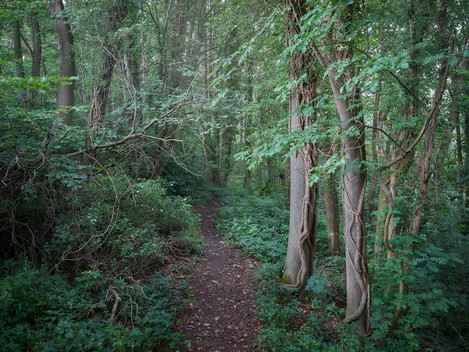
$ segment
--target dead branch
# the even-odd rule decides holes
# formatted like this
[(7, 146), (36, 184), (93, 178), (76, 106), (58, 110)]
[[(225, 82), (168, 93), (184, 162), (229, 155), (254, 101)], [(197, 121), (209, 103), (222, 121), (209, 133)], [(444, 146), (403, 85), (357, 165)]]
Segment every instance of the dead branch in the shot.
[(122, 300), (113, 286), (110, 286), (109, 288), (109, 292), (115, 297), (115, 301), (113, 306), (111, 314), (111, 318), (110, 318), (112, 322), (114, 321), (116, 317), (117, 311), (119, 304), (121, 301)]

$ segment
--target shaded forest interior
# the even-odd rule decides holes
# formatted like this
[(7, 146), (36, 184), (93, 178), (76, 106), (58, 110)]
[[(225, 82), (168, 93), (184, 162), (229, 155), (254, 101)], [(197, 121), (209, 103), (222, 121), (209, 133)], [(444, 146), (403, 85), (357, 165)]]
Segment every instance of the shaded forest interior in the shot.
[[(5, 0), (0, 3), (0, 347), (5, 351), (195, 351), (183, 322), (189, 310), (200, 303), (191, 291), (194, 268), (207, 255), (201, 219), (193, 207), (213, 209), (212, 196), (219, 198), (216, 231), (250, 258), (227, 273), (253, 291), (256, 324), (257, 343), (248, 342), (252, 351), (469, 351), (469, 83), (469, 6), (462, 0), (398, 0), (392, 1), (346, 0)], [(242, 275), (246, 263), (253, 261), (249, 278)], [(222, 350), (235, 351), (229, 343), (217, 345)]]

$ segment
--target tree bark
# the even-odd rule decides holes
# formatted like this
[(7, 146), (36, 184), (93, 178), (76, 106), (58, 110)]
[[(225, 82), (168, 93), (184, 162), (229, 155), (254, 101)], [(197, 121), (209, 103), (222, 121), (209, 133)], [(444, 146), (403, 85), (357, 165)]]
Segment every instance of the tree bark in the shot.
[(336, 256), (340, 255), (340, 230), (339, 226), (340, 222), (337, 186), (336, 177), (333, 173), (332, 175), (328, 175), (325, 183), (324, 196), (326, 211), (327, 224), (328, 242), (328, 247), (330, 252), (332, 256)]
[[(317, 201), (318, 187), (316, 182), (312, 187), (309, 182), (310, 169), (316, 165), (316, 153), (315, 146), (309, 143), (302, 147), (290, 157), (290, 211), (289, 234), (287, 253), (284, 275), (284, 281), (291, 286), (300, 289), (300, 294), (302, 294), (307, 282), (313, 271), (313, 265), (315, 246), (317, 223)], [(302, 129), (306, 126), (301, 122), (297, 111), (290, 119), (290, 129), (294, 130)], [(298, 108), (298, 94), (292, 94), (290, 98), (290, 112), (293, 113)]]
[[(433, 157), (435, 134), (439, 109), (442, 99), (442, 94), (445, 88), (447, 78), (446, 74), (448, 58), (445, 55), (442, 60), (439, 75), (438, 86), (436, 92), (441, 93), (441, 97), (436, 95), (433, 103), (434, 111), (429, 120), (428, 126), (425, 132), (425, 137), (424, 148), (425, 152), (421, 159), (419, 167), (420, 171), (419, 203), (414, 214), (410, 229), (410, 234), (415, 234), (419, 232), (421, 228), (423, 216), (423, 211), (427, 200), (429, 185), (429, 181), (432, 174), (431, 167), (431, 161)], [(446, 16), (448, 4), (447, 0), (441, 2), (438, 20), (439, 20), (440, 38), (442, 50), (446, 50), (448, 46), (446, 34)]]
[(106, 50), (99, 69), (99, 73), (93, 83), (91, 95), (91, 106), (88, 118), (88, 128), (91, 133), (97, 129), (102, 125), (106, 113), (110, 87), (114, 68), (117, 62), (116, 57), (117, 51), (109, 52)]
[[(284, 282), (300, 290), (300, 296), (304, 295), (304, 289), (313, 271), (313, 266), (317, 226), (317, 210), (318, 184), (309, 185), (310, 170), (317, 166), (317, 149), (313, 143), (307, 142), (298, 149), (290, 158), (290, 211), (289, 234), (287, 253), (284, 275)], [(313, 103), (316, 96), (316, 85), (317, 81), (313, 57), (310, 52), (304, 53), (295, 53), (291, 61), (291, 79), (294, 80), (306, 74), (290, 97), (289, 111), (291, 115), (289, 126), (290, 130), (303, 130), (314, 123), (316, 119), (315, 113), (305, 115), (301, 112), (302, 108)], [(295, 34), (299, 32), (295, 11), (290, 9), (285, 12), (285, 17), (287, 46), (291, 46)], [(286, 8), (290, 6), (305, 11), (305, 4), (303, 0), (288, 1), (284, 4)]]
[[(344, 150), (346, 158), (343, 177), (343, 202), (344, 230), (346, 250), (347, 294), (347, 309), (346, 322), (355, 322), (361, 335), (367, 334), (370, 327), (370, 307), (371, 297), (370, 292), (371, 286), (368, 271), (366, 233), (364, 223), (364, 206), (366, 186), (366, 168), (363, 164), (366, 159), (364, 124), (363, 117), (351, 121), (357, 114), (356, 108), (351, 108), (350, 103), (342, 98), (340, 92), (346, 81), (338, 82), (335, 78), (336, 73), (333, 68), (328, 74), (331, 84), (337, 108), (342, 125), (342, 129), (345, 133), (344, 140)], [(361, 132), (357, 135), (347, 133), (352, 127)]]
[[(345, 322), (355, 322), (360, 335), (366, 335), (370, 328), (370, 320), (371, 286), (368, 271), (366, 233), (364, 222), (364, 209), (367, 173), (364, 164), (366, 157), (364, 123), (363, 117), (360, 113), (361, 105), (357, 88), (349, 93), (346, 99), (342, 92), (346, 92), (345, 83), (354, 77), (353, 67), (347, 68), (342, 74), (338, 74), (335, 68), (329, 66), (336, 60), (352, 59), (353, 54), (351, 49), (338, 50), (331, 48), (333, 52), (329, 52), (324, 55), (318, 48), (314, 47), (317, 58), (328, 72), (328, 75), (344, 135), (344, 152), (346, 159), (343, 176), (343, 205), (344, 233), (346, 250), (347, 292), (347, 311)], [(358, 133), (350, 133), (351, 130), (358, 131)]]
[[(338, 187), (337, 176), (335, 173), (324, 175), (324, 197), (326, 212), (328, 247), (332, 256), (340, 255), (340, 230), (339, 226), (340, 224), (339, 207), (337, 185)], [(335, 148), (329, 140), (325, 139), (322, 144), (324, 151), (327, 157), (331, 157), (336, 152)]]
[(67, 20), (63, 15), (58, 15), (65, 9), (62, 0), (50, 2), (45, 4), (54, 18), (55, 29), (59, 38), (60, 66), (59, 75), (65, 79), (61, 81), (57, 94), (57, 119), (62, 120), (67, 125), (72, 125), (73, 114), (71, 108), (74, 104), (75, 100), (75, 82), (68, 79), (76, 76), (75, 59), (75, 55), (73, 51), (73, 37), (72, 32)]
[(103, 55), (97, 77), (93, 83), (91, 95), (91, 105), (88, 118), (88, 123), (89, 135), (91, 136), (94, 131), (102, 125), (106, 112), (110, 86), (111, 84), (113, 71), (116, 65), (121, 43), (117, 40), (112, 40), (110, 36), (118, 31), (122, 25), (122, 23), (128, 13), (128, 4), (127, 0), (111, 0), (112, 6), (107, 13), (106, 24), (107, 33), (104, 42), (104, 46)]
[(13, 31), (12, 40), (14, 48), (14, 52), (17, 74), (18, 78), (25, 78), (25, 72), (23, 60), (23, 54), (21, 42), (21, 25), (19, 21), (18, 20), (13, 22)]
[[(40, 73), (42, 54), (42, 43), (40, 33), (40, 28), (39, 23), (37, 18), (38, 14), (36, 13), (32, 13), (31, 16), (32, 41), (33, 52), (32, 53), (33, 57), (32, 58), (32, 77), (39, 77)], [(30, 98), (35, 99), (38, 95), (37, 89), (31, 89), (29, 95), (30, 93)]]
[(75, 58), (73, 48), (73, 37), (71, 29), (66, 18), (60, 13), (64, 10), (64, 6), (62, 0), (44, 3), (54, 17), (54, 22), (59, 41), (60, 65), (59, 76), (64, 79), (60, 83), (57, 95), (57, 111), (56, 118), (59, 120), (63, 120), (64, 124), (71, 125), (73, 117), (73, 113), (71, 109), (74, 105), (74, 100), (75, 82), (69, 78), (76, 76)]

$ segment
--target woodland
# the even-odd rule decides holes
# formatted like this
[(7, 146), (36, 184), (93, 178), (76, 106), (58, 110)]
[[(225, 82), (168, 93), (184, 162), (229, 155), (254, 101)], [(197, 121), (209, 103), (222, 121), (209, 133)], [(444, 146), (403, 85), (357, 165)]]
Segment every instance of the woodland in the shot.
[[(249, 292), (252, 312), (229, 329), (247, 327), (257, 334), (245, 351), (469, 351), (469, 55), (469, 3), (460, 0), (0, 0), (0, 351), (240, 351), (227, 342), (217, 349), (197, 347), (205, 337), (188, 332), (187, 313), (196, 306), (205, 315), (200, 302), (221, 279), (241, 285), (241, 294)], [(223, 253), (237, 259), (230, 269), (220, 271), (215, 279), (204, 280), (204, 263), (224, 264)], [(226, 296), (232, 314), (245, 300)]]

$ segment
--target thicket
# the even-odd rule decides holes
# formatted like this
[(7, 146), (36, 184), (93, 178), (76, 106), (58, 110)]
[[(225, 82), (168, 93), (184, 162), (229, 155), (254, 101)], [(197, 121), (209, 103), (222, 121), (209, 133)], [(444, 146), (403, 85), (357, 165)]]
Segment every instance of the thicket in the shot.
[[(56, 122), (52, 106), (33, 101), (24, 106), (24, 93), (31, 88), (49, 90), (54, 83), (47, 80), (4, 78), (0, 79), (0, 89), (6, 93), (1, 96), (0, 127), (0, 168), (2, 184), (1, 191), (0, 214), (2, 220), (0, 254), (2, 260), (0, 278), (0, 343), (4, 351), (107, 351), (126, 350), (145, 351), (170, 347), (182, 340), (182, 336), (174, 331), (177, 315), (186, 304), (187, 290), (180, 284), (176, 285), (160, 271), (169, 261), (198, 252), (201, 242), (196, 232), (197, 218), (192, 212), (187, 198), (178, 195), (178, 183), (161, 178), (143, 179), (129, 177), (125, 162), (108, 165), (100, 162), (88, 163), (70, 154), (83, 146), (85, 130), (79, 127), (66, 127)], [(102, 160), (110, 155), (100, 154)]]

